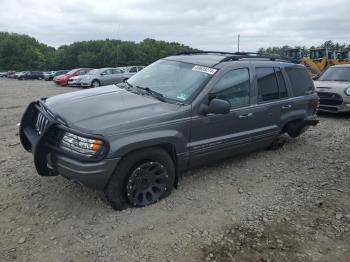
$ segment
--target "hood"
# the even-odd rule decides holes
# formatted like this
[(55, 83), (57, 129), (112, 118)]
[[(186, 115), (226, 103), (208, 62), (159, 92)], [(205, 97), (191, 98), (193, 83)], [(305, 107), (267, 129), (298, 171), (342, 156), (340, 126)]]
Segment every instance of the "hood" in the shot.
[(115, 133), (134, 128), (144, 127), (146, 125), (156, 123), (163, 121), (170, 120), (182, 106), (162, 102), (152, 97), (135, 94), (112, 85), (103, 87), (68, 93), (48, 98), (45, 102), (51, 112), (57, 114), (67, 122), (70, 127), (85, 132), (105, 135)]

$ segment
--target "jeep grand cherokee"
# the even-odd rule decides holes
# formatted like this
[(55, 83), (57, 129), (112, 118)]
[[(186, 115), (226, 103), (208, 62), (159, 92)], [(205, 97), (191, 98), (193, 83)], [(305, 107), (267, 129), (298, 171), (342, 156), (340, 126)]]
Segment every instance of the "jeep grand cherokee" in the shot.
[(39, 175), (46, 176), (60, 175), (104, 191), (109, 202), (114, 209), (120, 210), (130, 206), (146, 206), (156, 202), (170, 194), (184, 170), (245, 152), (284, 144), (281, 135), (297, 137), (311, 125), (317, 125), (316, 115), (318, 97), (314, 90), (314, 86), (304, 66), (273, 58), (256, 56), (246, 53), (194, 52), (172, 56), (159, 60), (147, 67), (124, 83), (99, 88), (64, 94), (30, 103), (23, 116), (20, 127), (20, 137), (23, 147), (33, 153), (35, 166)]

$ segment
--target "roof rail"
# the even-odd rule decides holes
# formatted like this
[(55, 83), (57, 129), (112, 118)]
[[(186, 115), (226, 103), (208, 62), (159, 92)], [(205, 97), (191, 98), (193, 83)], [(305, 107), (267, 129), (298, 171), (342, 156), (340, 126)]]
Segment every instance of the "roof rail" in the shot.
[(232, 61), (236, 61), (242, 59), (261, 59), (273, 61), (288, 62), (292, 62), (292, 59), (288, 58), (289, 57), (275, 56), (267, 56), (260, 54), (262, 53), (250, 52), (237, 52), (231, 53), (233, 52), (215, 51), (184, 51), (186, 52), (181, 52), (175, 55), (185, 55), (206, 54), (218, 54), (227, 55), (223, 59), (219, 61), (219, 63), (224, 62)]
[(183, 51), (185, 52), (181, 52), (174, 55), (183, 55), (200, 54), (218, 54), (229, 55), (233, 55), (237, 53), (226, 52), (222, 51)]

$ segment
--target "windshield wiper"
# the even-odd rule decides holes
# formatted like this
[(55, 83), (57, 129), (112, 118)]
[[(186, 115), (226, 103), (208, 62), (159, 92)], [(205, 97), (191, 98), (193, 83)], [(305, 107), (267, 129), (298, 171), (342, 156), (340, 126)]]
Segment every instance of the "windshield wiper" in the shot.
[(164, 95), (147, 87), (136, 86), (136, 88), (140, 89), (144, 91), (146, 91), (146, 93), (154, 97), (163, 102), (165, 102), (165, 100)]

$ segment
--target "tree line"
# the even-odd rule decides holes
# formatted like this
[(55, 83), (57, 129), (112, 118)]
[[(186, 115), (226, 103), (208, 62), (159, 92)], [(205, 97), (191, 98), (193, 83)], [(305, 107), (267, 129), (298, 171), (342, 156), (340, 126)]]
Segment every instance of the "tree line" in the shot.
[(310, 46), (312, 47), (300, 46), (292, 47), (287, 45), (278, 47), (278, 46), (273, 47), (261, 48), (258, 51), (259, 54), (268, 55), (276, 55), (283, 56), (285, 55), (285, 51), (291, 48), (300, 48), (304, 50), (312, 49), (317, 48), (327, 48), (331, 50), (350, 50), (350, 45), (348, 44), (335, 43), (331, 40), (327, 40), (329, 41), (326, 41), (322, 44), (318, 46)]
[(197, 50), (187, 46), (174, 42), (168, 42), (151, 39), (146, 39), (141, 42), (137, 43), (130, 41), (124, 41), (112, 39), (100, 40), (83, 41), (61, 46), (57, 49), (44, 44), (32, 37), (14, 33), (0, 32), (0, 71), (4, 71), (13, 70), (17, 71), (34, 70), (51, 70), (68, 69), (80, 67), (89, 67), (93, 68), (112, 67), (135, 65), (147, 65), (161, 58), (181, 52)]

